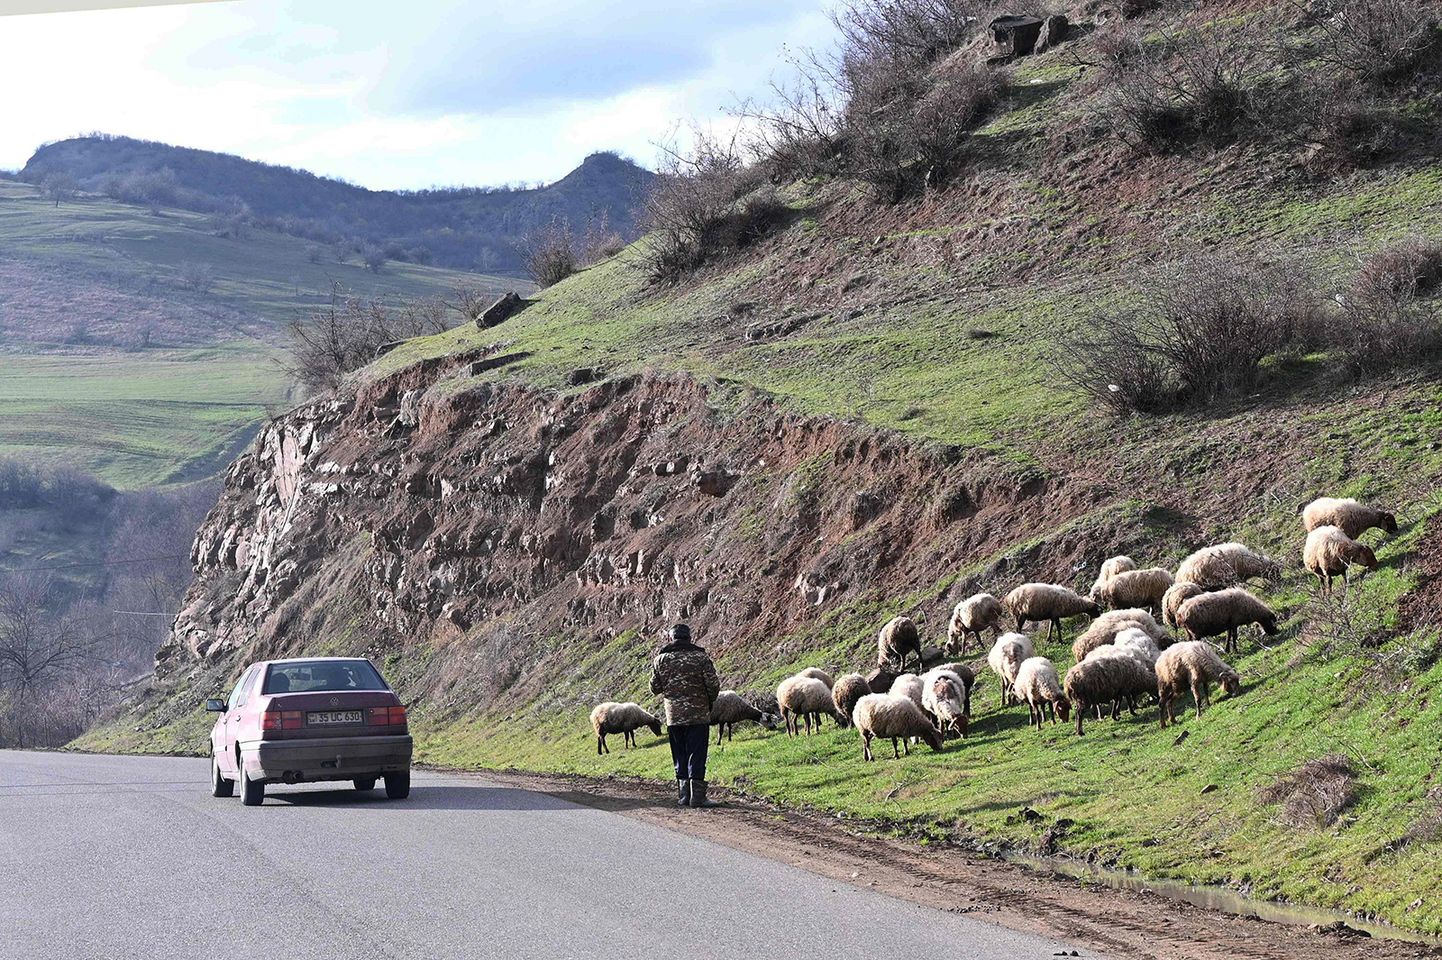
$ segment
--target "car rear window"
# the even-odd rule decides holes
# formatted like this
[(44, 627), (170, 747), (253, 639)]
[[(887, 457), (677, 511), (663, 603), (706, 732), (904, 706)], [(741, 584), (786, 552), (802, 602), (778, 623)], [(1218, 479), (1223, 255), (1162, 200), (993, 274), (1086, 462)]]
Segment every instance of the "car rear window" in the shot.
[(262, 693), (268, 695), (275, 694), (318, 691), (387, 690), (387, 686), (372, 665), (367, 660), (344, 660), (340, 661), (306, 661), (270, 665)]

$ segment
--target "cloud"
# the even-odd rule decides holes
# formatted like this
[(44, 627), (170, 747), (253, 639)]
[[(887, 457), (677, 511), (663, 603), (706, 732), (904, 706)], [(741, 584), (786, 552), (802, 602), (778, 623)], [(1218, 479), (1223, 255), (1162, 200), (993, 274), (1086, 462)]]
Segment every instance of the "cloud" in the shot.
[(0, 84), (26, 95), (9, 99), (0, 137), (0, 167), (19, 167), (38, 143), (96, 129), (210, 149), (311, 169), (377, 188), (551, 180), (563, 175), (593, 149), (615, 148), (646, 161), (655, 158), (652, 144), (683, 116), (714, 117), (735, 98), (762, 91), (784, 45), (827, 43), (832, 28), (815, 0), (629, 0), (625, 6), (588, 0), (489, 0), (409, 0), (402, 6), (335, 0), (244, 0), (234, 3), (8, 18), (0, 38)]

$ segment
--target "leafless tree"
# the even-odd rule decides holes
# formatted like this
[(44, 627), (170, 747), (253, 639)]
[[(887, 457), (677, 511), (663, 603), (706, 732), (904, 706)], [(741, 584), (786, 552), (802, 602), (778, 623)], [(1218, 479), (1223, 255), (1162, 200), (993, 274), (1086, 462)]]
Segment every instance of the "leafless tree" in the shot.
[(378, 301), (344, 296), (336, 288), (328, 305), (290, 323), (291, 357), (290, 372), (310, 391), (334, 389), (351, 372), (370, 362), (382, 345), (411, 337), (442, 332), (447, 329), (453, 312), (439, 299), (420, 300), (397, 307)]
[(541, 288), (549, 287), (572, 275), (578, 268), (574, 237), (568, 223), (554, 219), (550, 224), (534, 232), (522, 242), (522, 252), (528, 276)]

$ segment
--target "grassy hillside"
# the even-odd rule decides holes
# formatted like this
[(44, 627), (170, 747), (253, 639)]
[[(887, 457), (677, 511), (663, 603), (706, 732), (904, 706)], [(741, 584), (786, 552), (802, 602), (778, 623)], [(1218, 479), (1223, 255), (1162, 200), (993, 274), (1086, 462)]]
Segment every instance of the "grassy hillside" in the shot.
[[(409, 342), (357, 376), (357, 392), (423, 388), (428, 399), (497, 404), (493, 384), (517, 384), (574, 396), (590, 375), (685, 371), (709, 385), (710, 416), (744, 437), (759, 396), (818, 425), (854, 424), (856, 438), (896, 431), (952, 464), (974, 456), (998, 490), (1042, 489), (997, 513), (956, 520), (987, 547), (933, 565), (923, 576), (899, 576), (885, 535), (842, 522), (856, 492), (872, 492), (925, 526), (944, 506), (906, 487), (877, 489), (852, 450), (820, 453), (798, 464), (753, 455), (731, 497), (746, 498), (744, 523), (722, 503), (696, 554), (653, 558), (674, 563), (677, 587), (715, 586), (699, 569), (746, 541), (745, 575), (788, 587), (807, 569), (779, 565), (795, 502), (807, 493), (845, 533), (806, 541), (819, 566), (851, 549), (877, 554), (875, 578), (845, 586), (779, 636), (755, 629), (745, 617), (711, 625), (724, 683), (764, 698), (780, 678), (805, 665), (865, 671), (875, 659), (875, 632), (893, 613), (910, 612), (935, 642), (958, 596), (1040, 579), (1087, 588), (1101, 559), (1118, 552), (1170, 568), (1198, 546), (1237, 538), (1282, 560), (1280, 582), (1252, 585), (1282, 616), (1280, 636), (1243, 640), (1243, 694), (1163, 732), (1150, 705), (1135, 719), (1092, 723), (1083, 739), (1062, 728), (1028, 730), (1019, 709), (997, 709), (995, 679), (984, 672), (972, 736), (941, 751), (864, 765), (855, 733), (831, 729), (800, 741), (752, 731), (714, 755), (716, 779), (786, 803), (817, 806), (924, 839), (1007, 845), (1370, 913), (1417, 930), (1442, 933), (1438, 724), (1442, 479), (1442, 403), (1434, 354), (1359, 375), (1334, 341), (1268, 354), (1248, 390), (1170, 412), (1121, 417), (1099, 410), (1056, 372), (1055, 343), (1068, 333), (1119, 317), (1158, 283), (1158, 265), (1206, 253), (1246, 264), (1280, 263), (1332, 305), (1345, 302), (1366, 258), (1408, 237), (1442, 239), (1442, 175), (1434, 141), (1421, 136), (1380, 159), (1319, 176), (1296, 140), (1241, 136), (1137, 152), (1096, 129), (1109, 101), (1095, 70), (1099, 39), (1089, 22), (1074, 44), (1013, 62), (1005, 94), (967, 141), (966, 166), (944, 186), (886, 204), (854, 177), (813, 175), (780, 188), (770, 232), (674, 283), (654, 283), (646, 267), (652, 237), (544, 292), (533, 306), (495, 330), (462, 329)], [(387, 634), (361, 597), (350, 620), (324, 618), (341, 578), (371, 564), (374, 543), (356, 542), (346, 570), (329, 569), (268, 623), (322, 624), (325, 650), (376, 655), (412, 702), (421, 758), (440, 763), (669, 778), (663, 743), (597, 758), (586, 718), (596, 701), (631, 699), (654, 705), (645, 674), (667, 592), (645, 593), (624, 618), (537, 635), (525, 629), (552, 595), (493, 609), (467, 628)], [(1318, 495), (1358, 496), (1396, 510), (1398, 535), (1368, 534), (1382, 564), (1338, 600), (1322, 602), (1300, 563), (1299, 505)], [(83, 748), (204, 749), (206, 722), (194, 699), (234, 675), (234, 659), (201, 659), (119, 721), (81, 740)], [(1267, 791), (1305, 764), (1333, 754), (1347, 758), (1337, 808), (1310, 817)], [(1222, 22), (1163, 7), (1142, 31), (1209, 29), (1262, 18), (1304, 52), (1317, 26), (1230, 4)], [(454, 444), (467, 452), (458, 466), (428, 447), (417, 460), (490, 485), (492, 461), (472, 427), (487, 418), (456, 418)], [(1391, 93), (1423, 131), (1436, 131), (1435, 89), (1424, 83)], [(511, 359), (477, 373), (457, 360), (480, 351)], [(525, 660), (510, 673), (489, 662), (518, 649)], [(1056, 643), (1041, 650), (1065, 670), (1071, 651)], [(585, 470), (557, 459), (558, 484)], [(657, 526), (680, 507), (658, 496)], [(628, 487), (655, 485), (641, 463)], [(818, 476), (846, 486), (817, 492)]]
[(293, 399), (284, 368), (284, 325), (293, 317), (326, 303), (336, 286), (357, 296), (393, 301), (451, 294), (459, 285), (500, 291), (515, 281), (409, 264), (389, 264), (377, 275), (355, 258), (339, 263), (330, 255), (315, 263), (305, 242), (261, 229), (221, 237), (207, 216), (173, 209), (152, 210), (86, 195), (55, 205), (31, 185), (0, 181), (0, 417), (0, 454), (21, 454), (80, 466), (121, 487), (130, 488), (212, 475), (234, 456), (248, 431), (270, 410), (284, 409)]

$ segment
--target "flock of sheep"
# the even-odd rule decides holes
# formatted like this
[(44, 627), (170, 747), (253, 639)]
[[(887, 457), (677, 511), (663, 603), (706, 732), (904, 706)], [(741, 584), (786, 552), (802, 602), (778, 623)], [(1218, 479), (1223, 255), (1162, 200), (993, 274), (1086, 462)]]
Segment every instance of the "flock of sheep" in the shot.
[[(1236, 696), (1241, 680), (1221, 654), (1238, 651), (1238, 628), (1255, 623), (1268, 636), (1277, 632), (1277, 615), (1242, 585), (1253, 578), (1277, 580), (1282, 570), (1276, 561), (1235, 542), (1206, 547), (1185, 558), (1174, 574), (1162, 567), (1139, 569), (1131, 558), (1119, 555), (1104, 562), (1087, 596), (1060, 585), (1027, 582), (1000, 599), (984, 592), (965, 599), (954, 608), (944, 646), (945, 656), (962, 657), (973, 639), (982, 648), (988, 630), (996, 635), (986, 663), (999, 680), (1000, 706), (1027, 704), (1031, 725), (1041, 728), (1049, 712), (1054, 724), (1074, 717), (1078, 736), (1087, 712), (1119, 718), (1123, 705), (1135, 716), (1138, 698), (1156, 694), (1162, 727), (1175, 720), (1176, 700), (1190, 690), (1199, 718), (1214, 683)], [(940, 750), (948, 735), (966, 736), (978, 672), (963, 662), (950, 662), (926, 669), (919, 630), (911, 618), (900, 615), (883, 626), (878, 638), (878, 662), (870, 674), (848, 673), (836, 680), (815, 666), (782, 680), (776, 691), (777, 704), (789, 735), (820, 730), (823, 715), (860, 732), (864, 759), (873, 761), (872, 740), (891, 740), (895, 757), (918, 740)], [(1346, 582), (1350, 566), (1378, 567), (1374, 552), (1356, 539), (1371, 528), (1397, 533), (1395, 516), (1350, 499), (1320, 498), (1301, 509), (1306, 535), (1302, 563), (1328, 595), (1338, 575)], [(603, 703), (590, 715), (599, 753), (605, 751), (605, 735), (623, 732), (634, 744), (634, 730), (645, 725), (660, 733), (660, 722), (636, 703)], [(1047, 625), (1046, 640), (1061, 635), (1063, 621), (1080, 616), (1093, 618), (1071, 646), (1075, 663), (1062, 678), (1051, 659), (1037, 655), (1034, 636), (1025, 632), (1027, 624)], [(774, 727), (775, 719), (728, 689), (717, 698), (711, 721), (718, 729), (718, 744), (737, 722), (758, 721)], [(1009, 612), (1018, 632), (1005, 632), (1001, 622)], [(1174, 627), (1185, 639), (1175, 643), (1166, 626)], [(1224, 636), (1222, 650), (1206, 638)], [(906, 669), (914, 657), (917, 672)]]

